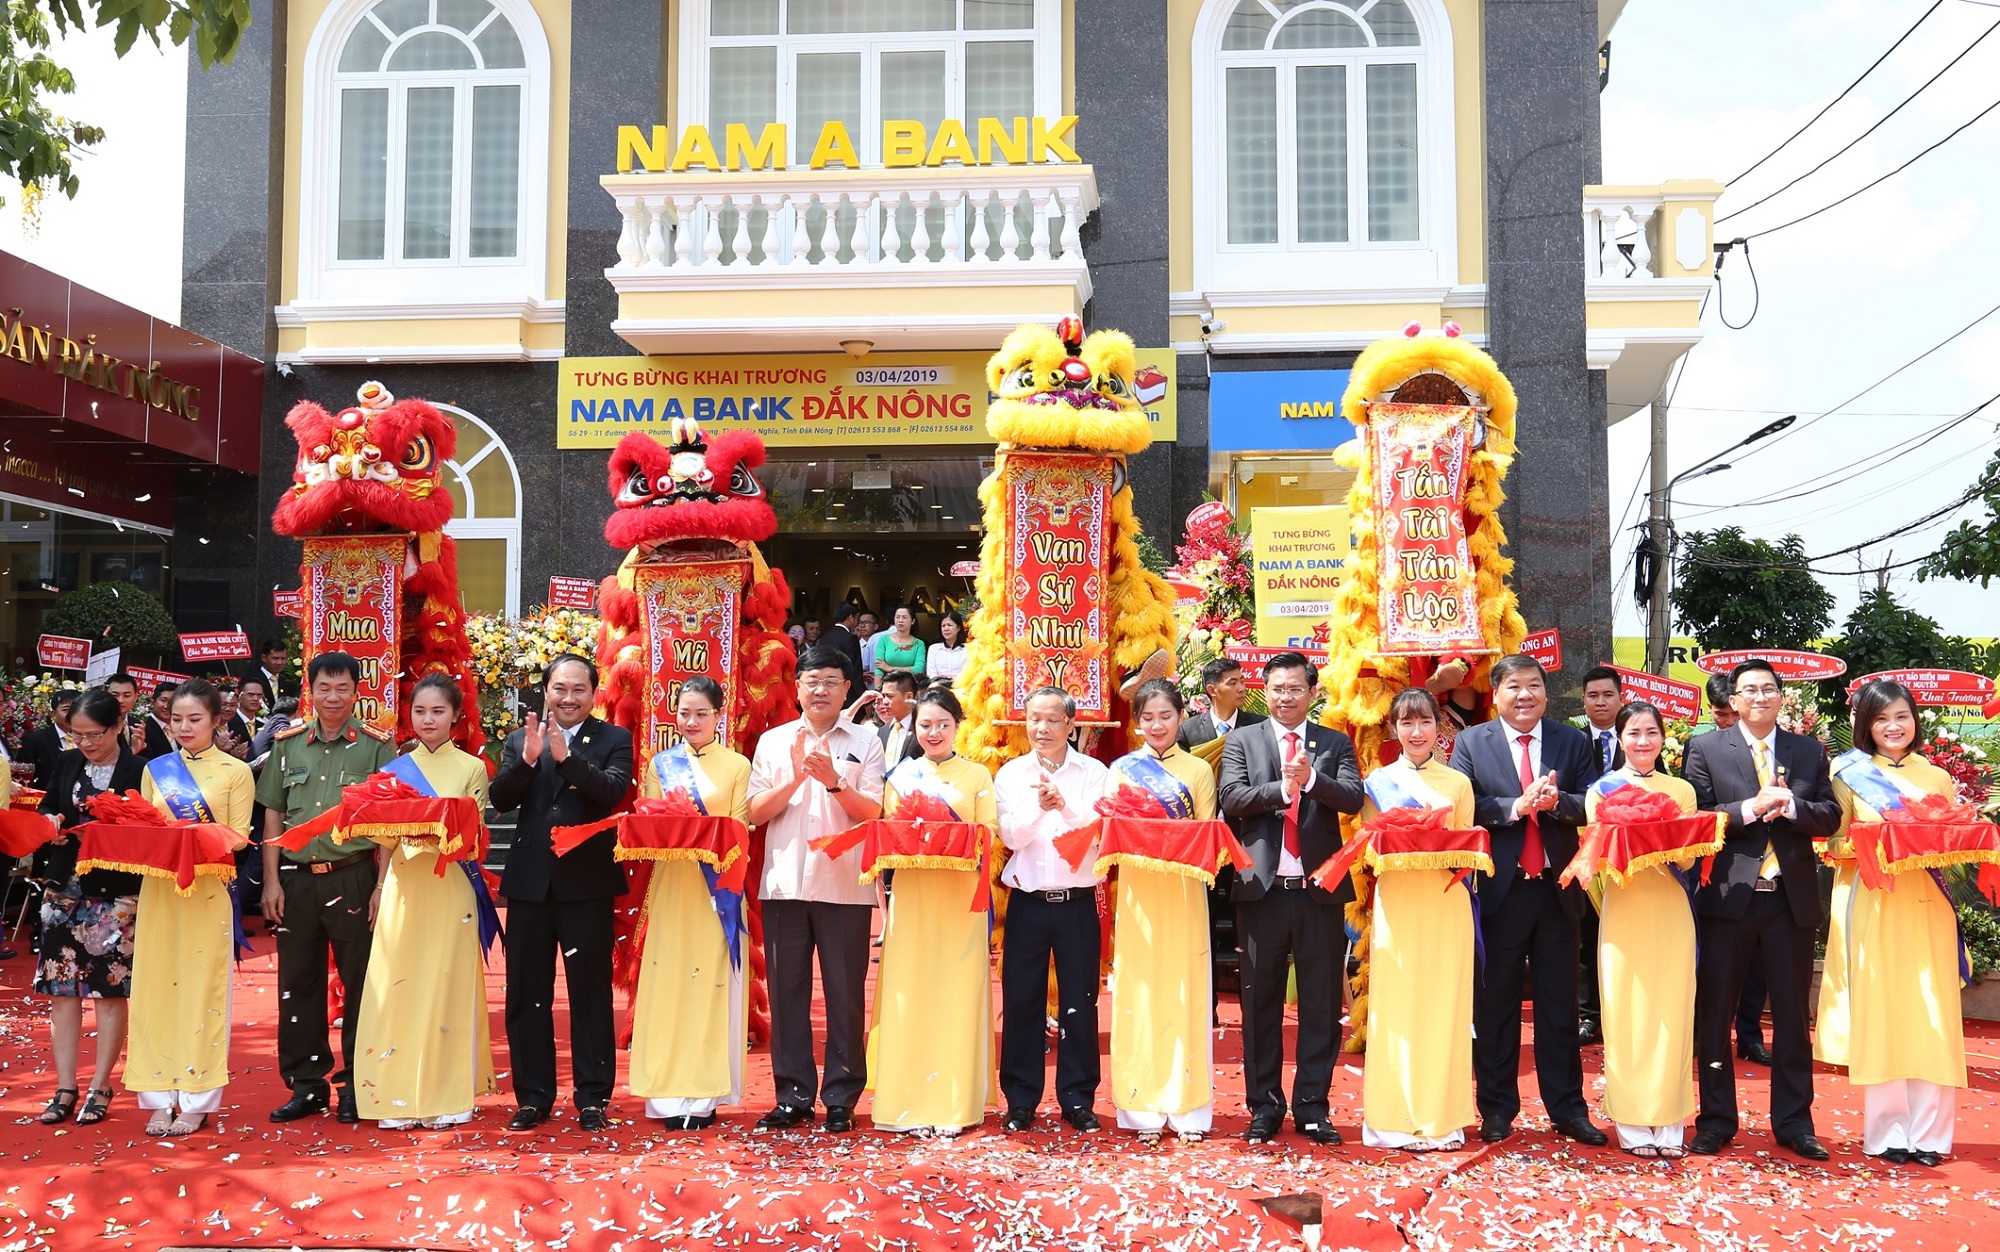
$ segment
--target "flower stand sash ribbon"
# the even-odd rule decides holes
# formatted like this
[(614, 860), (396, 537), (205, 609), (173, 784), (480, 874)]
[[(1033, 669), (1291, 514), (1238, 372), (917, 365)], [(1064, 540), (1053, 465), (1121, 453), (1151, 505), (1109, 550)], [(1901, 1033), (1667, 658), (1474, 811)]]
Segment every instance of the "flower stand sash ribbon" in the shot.
[(1209, 887), (1225, 862), (1241, 871), (1250, 867), (1250, 858), (1227, 824), (1219, 820), (1196, 820), (1191, 792), (1147, 750), (1142, 748), (1112, 763), (1110, 784), (1096, 806), (1100, 818), (1056, 839), (1055, 848), (1074, 869), (1080, 869), (1094, 839), (1099, 847), (1093, 871), (1101, 877), (1118, 864), (1198, 878)]
[(985, 826), (966, 821), (951, 804), (948, 791), (934, 764), (924, 757), (901, 761), (886, 779), (898, 797), (897, 817), (864, 821), (837, 834), (812, 841), (811, 848), (835, 859), (858, 847), (863, 850), (861, 882), (872, 882), (884, 869), (939, 869), (972, 872), (975, 880), (968, 911), (991, 913), (991, 890), (986, 867), (991, 835)]

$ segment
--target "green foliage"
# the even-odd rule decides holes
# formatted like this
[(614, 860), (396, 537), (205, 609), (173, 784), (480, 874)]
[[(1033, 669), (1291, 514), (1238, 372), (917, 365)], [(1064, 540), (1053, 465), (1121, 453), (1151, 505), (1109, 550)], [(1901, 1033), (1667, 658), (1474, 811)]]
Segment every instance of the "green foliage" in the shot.
[(1156, 574), (1164, 575), (1170, 567), (1170, 562), (1151, 535), (1142, 531), (1137, 537), (1136, 543), (1143, 567)]
[(1977, 489), (1987, 514), (1983, 520), (1965, 520), (1944, 536), (1939, 545), (1916, 569), (1919, 582), (1935, 578), (1977, 580), (1982, 588), (2000, 576), (2000, 452), (1996, 452), (1985, 468)]
[(1983, 672), (1988, 648), (1965, 639), (1945, 634), (1933, 619), (1902, 606), (1886, 588), (1868, 590), (1843, 624), (1842, 636), (1831, 643), (1830, 650), (1848, 663), (1847, 675), (1820, 683), (1820, 702), (1823, 708), (1845, 710), (1848, 705), (1846, 686), (1854, 677), (1894, 669), (1943, 667)]
[(1976, 982), (2000, 967), (2000, 914), (1981, 900), (1957, 905), (1957, 914), (1960, 928), (1967, 950), (1972, 978)]
[(171, 615), (157, 598), (128, 584), (97, 582), (63, 595), (44, 618), (43, 633), (92, 639), (96, 651), (115, 646), (123, 649), (127, 663), (143, 658), (158, 659), (178, 650), (177, 636)]
[(1788, 535), (1779, 543), (1747, 538), (1739, 527), (1689, 534), (1676, 567), (1676, 584), (1669, 596), (1682, 628), (1697, 638), (1708, 651), (1759, 647), (1801, 648), (1824, 635), (1831, 621), (1834, 597), (1807, 568), (1803, 543), (1798, 535)]
[(122, 58), (143, 32), (159, 47), (163, 30), (175, 46), (192, 44), (203, 68), (231, 59), (251, 15), (249, 0), (0, 0), (7, 8), (0, 25), (0, 173), (38, 191), (53, 188), (72, 198), (81, 185), (72, 165), (72, 151), (102, 142), (103, 129), (64, 117), (54, 109), (54, 98), (74, 94), (74, 76), (47, 54), (54, 35), (107, 26), (115, 27), (115, 51)]

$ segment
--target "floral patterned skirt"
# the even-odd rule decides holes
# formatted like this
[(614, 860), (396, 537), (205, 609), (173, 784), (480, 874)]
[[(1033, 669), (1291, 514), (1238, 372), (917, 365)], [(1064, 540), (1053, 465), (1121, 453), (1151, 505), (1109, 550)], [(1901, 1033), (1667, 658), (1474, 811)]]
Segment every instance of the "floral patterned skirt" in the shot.
[(47, 894), (42, 905), (40, 943), (33, 990), (46, 995), (88, 998), (129, 998), (137, 899), (129, 896), (112, 899), (84, 896), (79, 879), (73, 876), (63, 887)]

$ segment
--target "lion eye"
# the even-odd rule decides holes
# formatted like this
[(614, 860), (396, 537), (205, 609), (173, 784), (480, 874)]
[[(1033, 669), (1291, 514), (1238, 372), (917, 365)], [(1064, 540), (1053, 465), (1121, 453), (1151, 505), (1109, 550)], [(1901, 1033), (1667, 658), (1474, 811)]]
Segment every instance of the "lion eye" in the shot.
[(428, 470), (434, 462), (434, 449), (430, 439), (422, 435), (413, 436), (400, 459), (400, 466), (406, 469)]
[(652, 487), (647, 475), (643, 468), (634, 468), (628, 480), (626, 494), (635, 497), (642, 497), (652, 494)]
[(732, 469), (729, 486), (729, 493), (736, 496), (754, 498), (762, 495), (761, 487), (749, 470), (739, 463)]
[(1129, 389), (1124, 379), (1116, 374), (1110, 374), (1101, 377), (1099, 381), (1100, 388), (1111, 395), (1121, 397), (1129, 393)]
[(1017, 368), (1008, 375), (1003, 385), (1006, 389), (1015, 390), (1023, 390), (1035, 388), (1034, 368), (1030, 365), (1024, 365)]

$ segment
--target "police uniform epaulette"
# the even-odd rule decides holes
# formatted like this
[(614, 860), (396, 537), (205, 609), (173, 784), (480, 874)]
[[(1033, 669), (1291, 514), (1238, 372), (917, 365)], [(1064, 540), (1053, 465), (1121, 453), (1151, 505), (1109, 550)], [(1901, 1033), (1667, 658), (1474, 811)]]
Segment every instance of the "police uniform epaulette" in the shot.
[(364, 734), (386, 743), (394, 744), (394, 737), (392, 733), (367, 723), (359, 723), (357, 728)]
[(295, 737), (308, 731), (311, 726), (310, 722), (302, 720), (280, 731), (274, 733), (273, 741), (280, 741)]

